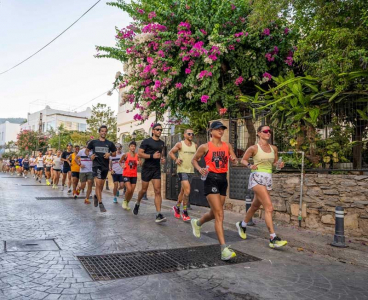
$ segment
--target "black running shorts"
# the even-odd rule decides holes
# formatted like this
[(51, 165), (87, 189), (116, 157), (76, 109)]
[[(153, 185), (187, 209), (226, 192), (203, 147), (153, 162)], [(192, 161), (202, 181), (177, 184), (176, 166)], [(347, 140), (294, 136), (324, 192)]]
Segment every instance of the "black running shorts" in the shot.
[(226, 196), (227, 187), (228, 187), (227, 177), (227, 173), (214, 173), (210, 172), (207, 177), (204, 183), (204, 190), (205, 196), (209, 195), (210, 194), (219, 194), (222, 196)]
[(71, 175), (72, 177), (80, 179), (79, 178), (80, 173), (78, 172), (72, 172)]
[(110, 170), (106, 169), (102, 169), (101, 167), (93, 167), (92, 169), (94, 177), (97, 177), (95, 178), (105, 180), (107, 178), (108, 172)]
[(161, 179), (161, 172), (160, 168), (142, 168), (141, 175), (142, 181), (149, 182), (153, 179)]
[(123, 175), (121, 174), (112, 174), (113, 182), (119, 182), (119, 183), (123, 182)]
[(70, 165), (66, 166), (64, 164), (62, 171), (63, 173), (67, 173), (71, 171)]
[(46, 172), (50, 172), (51, 171), (51, 167), (46, 166), (48, 167), (46, 167)]
[(123, 178), (125, 183), (130, 182), (130, 184), (136, 184), (137, 182), (137, 177), (125, 177)]

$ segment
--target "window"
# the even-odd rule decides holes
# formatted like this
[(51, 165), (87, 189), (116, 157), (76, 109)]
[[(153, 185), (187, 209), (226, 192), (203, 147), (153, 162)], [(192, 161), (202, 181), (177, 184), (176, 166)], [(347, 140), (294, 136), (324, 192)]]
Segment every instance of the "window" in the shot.
[(52, 130), (56, 130), (56, 121), (50, 121), (52, 122), (48, 122), (47, 125), (47, 130), (54, 129)]
[(86, 130), (86, 124), (80, 123), (78, 125), (78, 130), (81, 131), (85, 132)]

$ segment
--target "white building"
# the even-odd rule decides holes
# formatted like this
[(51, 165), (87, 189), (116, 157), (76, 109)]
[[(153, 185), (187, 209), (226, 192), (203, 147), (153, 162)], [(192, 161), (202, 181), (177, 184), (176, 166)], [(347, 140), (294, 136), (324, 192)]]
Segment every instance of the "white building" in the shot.
[(53, 109), (47, 106), (42, 110), (38, 111), (34, 113), (29, 113), (27, 118), (27, 122), (21, 125), (21, 130), (27, 130), (38, 131), (41, 125), (41, 131), (45, 132), (51, 129), (51, 128), (55, 130), (60, 126), (63, 125), (66, 130), (86, 131), (87, 127), (87, 119), (91, 117), (92, 113), (91, 109), (88, 107), (85, 111), (77, 112), (72, 112), (60, 110)]
[(5, 123), (0, 124), (0, 154), (4, 152), (5, 152), (5, 146), (8, 142), (12, 141), (16, 142), (17, 140), (17, 136), (20, 132), (21, 128), (21, 124), (11, 123), (9, 121), (3, 122)]

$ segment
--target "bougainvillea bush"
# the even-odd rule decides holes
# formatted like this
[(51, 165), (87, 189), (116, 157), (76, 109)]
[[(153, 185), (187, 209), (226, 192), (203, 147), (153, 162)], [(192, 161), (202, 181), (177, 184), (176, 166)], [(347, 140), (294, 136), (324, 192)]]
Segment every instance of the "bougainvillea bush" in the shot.
[(141, 112), (133, 116), (135, 120), (145, 121), (151, 112), (156, 112), (161, 117), (165, 111), (170, 110), (172, 115), (179, 120), (183, 112), (216, 110), (221, 114), (225, 114), (228, 109), (237, 110), (239, 96), (253, 86), (263, 84), (290, 68), (293, 63), (293, 32), (288, 28), (286, 18), (281, 17), (271, 21), (266, 28), (254, 28), (248, 25), (248, 16), (253, 12), (249, 1), (240, 0), (228, 1), (214, 0), (210, 1), (202, 0), (175, 1), (167, 0), (157, 1), (153, 0), (124, 2), (120, 1), (107, 3), (127, 12), (133, 20), (129, 26), (117, 30), (116, 38), (117, 42), (116, 47), (97, 47), (98, 52), (97, 57), (107, 57), (117, 59), (124, 63), (124, 71), (116, 76), (115, 86), (123, 90), (121, 104), (134, 102), (134, 108)]

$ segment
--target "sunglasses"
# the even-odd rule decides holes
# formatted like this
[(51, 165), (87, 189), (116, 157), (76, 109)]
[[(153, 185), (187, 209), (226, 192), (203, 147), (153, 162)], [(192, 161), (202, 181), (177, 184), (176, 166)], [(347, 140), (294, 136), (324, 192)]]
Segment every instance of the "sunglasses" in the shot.
[(187, 133), (188, 136), (194, 136), (194, 133)]
[(164, 130), (162, 129), (154, 129), (154, 130), (162, 132)]
[(269, 134), (267, 133), (271, 134), (273, 132), (270, 130), (263, 130), (262, 133)]

